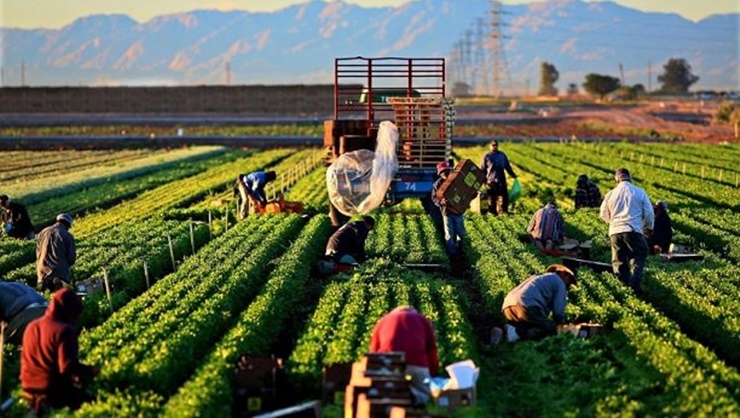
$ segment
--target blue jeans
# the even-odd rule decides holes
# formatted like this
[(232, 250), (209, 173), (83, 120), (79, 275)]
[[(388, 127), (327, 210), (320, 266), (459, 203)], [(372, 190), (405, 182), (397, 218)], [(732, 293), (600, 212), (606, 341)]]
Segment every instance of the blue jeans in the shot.
[(454, 255), (458, 253), (458, 239), (460, 240), (460, 248), (466, 237), (463, 216), (455, 214), (448, 214), (443, 217), (443, 224), (445, 236), (445, 244), (446, 250), (449, 255)]

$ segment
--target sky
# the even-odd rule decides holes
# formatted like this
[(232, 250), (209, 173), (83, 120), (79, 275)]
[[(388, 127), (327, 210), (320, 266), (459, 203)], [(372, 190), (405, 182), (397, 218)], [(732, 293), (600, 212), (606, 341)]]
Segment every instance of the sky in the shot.
[[(242, 10), (257, 12), (277, 10), (291, 5), (305, 3), (310, 0), (0, 0), (0, 27), (29, 28), (46, 28), (53, 29), (60, 28), (72, 22), (77, 18), (94, 14), (125, 14), (140, 22), (144, 22), (158, 15), (189, 11), (197, 9)], [(712, 14), (731, 13), (740, 13), (740, 0), (612, 0), (624, 6), (650, 12), (678, 13), (688, 19), (696, 21)], [(343, 0), (343, 2), (357, 4), (366, 7), (385, 7), (402, 5), (410, 0)], [(503, 4), (523, 4), (540, 2), (544, 0), (501, 0)], [(488, 1), (486, 0), (454, 0), (458, 1)]]

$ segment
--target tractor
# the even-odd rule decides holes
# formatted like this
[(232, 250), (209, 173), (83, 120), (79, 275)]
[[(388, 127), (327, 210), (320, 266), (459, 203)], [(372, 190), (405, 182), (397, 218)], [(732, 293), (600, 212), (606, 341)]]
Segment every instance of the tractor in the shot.
[[(380, 122), (387, 120), (394, 122), (398, 129), (399, 137), (397, 152), (399, 168), (386, 193), (384, 205), (391, 206), (407, 198), (419, 198), (427, 212), (433, 213), (434, 209), (431, 199), (431, 190), (435, 180), (437, 163), (451, 160), (454, 111), (452, 100), (445, 96), (445, 58), (406, 58), (394, 57), (368, 58), (359, 56), (334, 59), (334, 118), (324, 122), (324, 146), (327, 151), (326, 166), (330, 165), (342, 154), (363, 149), (374, 151)], [(347, 217), (330, 204), (330, 217), (335, 227), (346, 222)]]

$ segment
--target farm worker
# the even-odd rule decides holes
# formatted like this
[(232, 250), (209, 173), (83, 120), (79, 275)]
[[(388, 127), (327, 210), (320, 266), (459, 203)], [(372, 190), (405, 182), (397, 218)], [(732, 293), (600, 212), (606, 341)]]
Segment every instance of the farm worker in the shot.
[(24, 333), (20, 374), (21, 386), (25, 397), (33, 411), (40, 415), (46, 414), (49, 408), (65, 408), (76, 409), (87, 399), (83, 389), (84, 382), (99, 374), (99, 368), (80, 363), (78, 356), (78, 340), (75, 324), (82, 311), (82, 302), (75, 292), (67, 288), (63, 288), (55, 293), (49, 306), (42, 317), (31, 322)]
[(7, 195), (0, 195), (0, 206), (4, 210), (2, 218), (6, 232), (10, 237), (18, 239), (33, 239), (35, 235), (33, 226), (25, 206), (10, 199)]
[[(609, 234), (611, 242), (612, 256), (612, 265), (615, 273), (621, 281), (630, 286), (635, 292), (639, 292), (648, 251), (648, 245), (645, 235), (651, 235), (654, 224), (654, 211), (649, 199), (644, 190), (633, 185), (630, 173), (626, 168), (619, 168), (615, 174), (616, 187), (607, 193), (601, 205), (600, 214), (601, 218), (609, 224)], [(630, 264), (634, 265), (634, 270), (630, 272)]]
[(325, 255), (329, 257), (338, 263), (347, 264), (355, 264), (362, 262), (366, 259), (365, 248), (365, 242), (370, 231), (374, 228), (375, 222), (374, 218), (370, 216), (363, 216), (360, 220), (348, 222), (341, 227), (330, 237), (326, 247)]
[(406, 374), (411, 376), (410, 387), (417, 404), (426, 404), (431, 399), (429, 385), (424, 381), (438, 373), (439, 363), (435, 332), (431, 323), (426, 317), (410, 306), (399, 306), (378, 320), (371, 335), (370, 352), (376, 353), (391, 352), (405, 352)]
[(76, 262), (76, 252), (75, 239), (69, 231), (73, 222), (72, 218), (69, 214), (64, 213), (57, 215), (55, 224), (46, 228), (40, 232), (37, 241), (36, 255), (37, 259), (37, 277), (39, 290), (48, 290), (55, 291), (71, 283), (71, 266)]
[(577, 180), (577, 187), (575, 193), (575, 208), (578, 209), (582, 208), (599, 207), (602, 201), (600, 190), (594, 183), (589, 180), (586, 174), (581, 174)]
[(499, 145), (497, 139), (490, 142), (490, 151), (484, 155), (480, 166), (486, 171), (486, 177), (487, 193), (489, 201), (489, 213), (496, 215), (500, 215), (508, 213), (509, 199), (506, 178), (506, 171), (511, 177), (516, 179), (517, 177), (512, 168), (506, 155), (497, 149)]
[(551, 200), (543, 207), (537, 210), (533, 216), (527, 228), (528, 233), (532, 242), (538, 250), (551, 250), (564, 241), (564, 235), (565, 231), (563, 218), (554, 201)]
[(440, 209), (442, 216), (445, 239), (445, 246), (447, 254), (455, 261), (459, 259), (463, 243), (466, 237), (465, 227), (462, 212), (457, 209), (448, 203), (444, 197), (438, 194), (438, 192), (443, 183), (448, 179), (451, 169), (447, 162), (439, 162), (436, 167), (438, 178), (433, 185), (432, 190), (432, 201)]
[(249, 211), (249, 201), (250, 197), (256, 201), (260, 205), (264, 207), (267, 203), (265, 192), (265, 186), (276, 179), (276, 175), (275, 171), (258, 171), (247, 174), (241, 174), (237, 176), (237, 186), (241, 199), (240, 214), (240, 219), (247, 218)]
[[(574, 272), (562, 264), (553, 264), (548, 267), (544, 274), (532, 275), (508, 293), (504, 300), (502, 311), (507, 321), (506, 340), (512, 342), (520, 339), (537, 340), (557, 333), (557, 326), (564, 323), (567, 300), (567, 292), (572, 286), (577, 284)], [(548, 318), (552, 313), (552, 319)]]
[(652, 233), (648, 238), (648, 243), (651, 249), (655, 253), (668, 253), (670, 249), (670, 245), (672, 240), (672, 231), (671, 220), (668, 214), (668, 204), (664, 201), (658, 201), (653, 207), (655, 217), (654, 226)]
[(14, 282), (0, 281), (0, 321), (6, 324), (4, 335), (4, 341), (11, 344), (20, 345), (22, 341), (23, 334), (28, 324), (33, 320), (43, 315), (48, 304), (47, 300), (30, 287), (22, 283)]

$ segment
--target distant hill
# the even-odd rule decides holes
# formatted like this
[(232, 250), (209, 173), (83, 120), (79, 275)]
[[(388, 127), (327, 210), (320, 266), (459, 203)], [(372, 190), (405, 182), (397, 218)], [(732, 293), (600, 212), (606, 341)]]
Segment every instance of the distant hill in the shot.
[[(269, 13), (203, 10), (160, 16), (141, 24), (124, 15), (95, 15), (82, 18), (59, 30), (3, 28), (0, 32), (4, 85), (13, 86), (21, 83), (21, 61), (25, 66), (25, 85), (144, 85), (225, 84), (228, 65), (232, 84), (331, 83), (333, 58), (340, 56), (450, 56), (455, 44), (464, 39), (466, 30), (470, 30), (474, 42), (477, 18), (490, 19), (489, 2), (485, 0), (416, 0), (397, 7), (365, 8), (340, 2), (313, 1)], [(522, 91), (528, 83), (533, 93), (539, 85), (539, 67), (542, 60), (553, 63), (561, 75), (556, 86), (564, 92), (569, 83), (581, 84), (586, 73), (595, 72), (620, 77), (619, 63), (623, 66), (626, 84), (648, 84), (648, 62), (652, 63), (652, 88), (658, 88), (657, 76), (669, 58), (686, 58), (700, 79), (693, 89), (738, 89), (738, 27), (740, 14), (714, 15), (695, 23), (676, 14), (646, 13), (610, 2), (587, 3), (573, 0), (504, 7), (501, 17), (508, 76), (504, 73), (505, 89)]]

